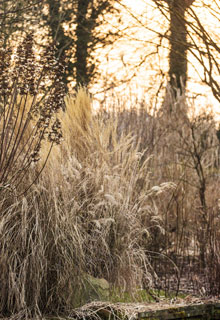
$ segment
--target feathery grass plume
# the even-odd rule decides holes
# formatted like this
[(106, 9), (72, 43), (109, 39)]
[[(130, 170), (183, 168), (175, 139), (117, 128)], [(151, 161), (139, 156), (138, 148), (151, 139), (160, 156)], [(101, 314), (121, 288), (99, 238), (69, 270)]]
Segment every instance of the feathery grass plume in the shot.
[[(211, 245), (219, 236), (217, 230), (219, 225), (216, 204), (218, 199), (219, 169), (219, 143), (216, 136), (216, 126), (213, 116), (186, 114), (186, 98), (179, 97), (177, 104), (173, 105), (171, 114), (159, 114), (153, 117), (135, 108), (131, 110), (121, 110), (112, 114), (101, 113), (91, 119), (84, 141), (89, 147), (86, 156), (73, 147), (69, 158), (73, 167), (65, 168), (64, 172), (68, 181), (72, 181), (70, 177), (74, 175), (78, 182), (80, 192), (75, 199), (84, 213), (89, 211), (93, 213), (96, 206), (92, 203), (96, 197), (98, 205), (97, 212), (103, 220), (101, 212), (105, 206), (120, 206), (122, 198), (130, 203), (132, 197), (128, 190), (130, 185), (138, 204), (141, 194), (137, 192), (144, 189), (144, 195), (149, 195), (146, 207), (149, 211), (143, 219), (148, 235), (145, 245), (146, 250), (173, 257), (175, 264), (179, 256), (187, 256), (191, 260), (194, 254), (201, 263), (200, 252), (204, 252), (207, 265), (209, 261)], [(138, 166), (137, 173), (141, 168), (147, 158), (147, 178), (137, 177), (136, 183), (131, 183), (131, 172), (135, 172), (131, 159), (139, 155), (141, 160)], [(159, 264), (156, 257), (154, 267), (156, 273), (169, 276), (168, 272), (167, 261)], [(170, 183), (171, 191), (168, 196), (166, 189), (161, 195), (154, 186), (161, 186), (168, 181), (174, 182), (178, 187), (173, 189)], [(99, 229), (100, 223), (95, 214), (94, 225)], [(100, 265), (96, 262), (94, 274), (99, 274), (97, 270)], [(210, 243), (210, 247), (202, 245), (204, 239)], [(96, 196), (104, 194), (104, 198), (99, 201)], [(152, 193), (154, 197), (153, 202), (148, 203)], [(121, 190), (123, 180), (125, 183), (124, 188), (127, 192)], [(68, 188), (72, 189), (73, 183), (68, 183)], [(107, 216), (109, 224), (113, 216)], [(82, 199), (90, 199), (86, 202), (81, 203)], [(88, 217), (87, 213), (84, 220), (87, 221)], [(177, 265), (183, 270), (182, 264)], [(196, 267), (193, 272), (200, 270)], [(89, 224), (88, 230), (93, 227)], [(148, 188), (145, 184), (147, 179)], [(111, 269), (106, 267), (102, 270)], [(63, 148), (67, 148), (64, 143)], [(145, 144), (146, 149), (142, 149)], [(161, 266), (160, 271), (157, 266)], [(123, 279), (118, 274), (118, 278)], [(112, 276), (107, 276), (109, 280)], [(170, 104), (174, 103), (171, 99)], [(97, 254), (102, 252), (98, 250)], [(86, 182), (87, 178), (90, 182)]]
[[(0, 314), (11, 315), (16, 313), (18, 318), (33, 316), (32, 312), (37, 315), (43, 307), (46, 308), (44, 297), (48, 297), (48, 291), (54, 285), (52, 268), (52, 259), (47, 250), (54, 246), (53, 233), (47, 230), (51, 217), (46, 215), (42, 205), (39, 212), (38, 193), (34, 192), (29, 198), (17, 198), (17, 193), (24, 193), (39, 175), (44, 165), (38, 170), (34, 165), (39, 161), (42, 144), (47, 141), (50, 150), (54, 144), (58, 144), (62, 136), (60, 122), (57, 113), (64, 105), (64, 87), (61, 81), (63, 66), (55, 59), (54, 50), (51, 46), (46, 49), (40, 61), (35, 60), (33, 48), (33, 34), (29, 34), (19, 46), (13, 55), (11, 50), (0, 49), (0, 67), (1, 71), (0, 86), (1, 95), (0, 100), (0, 210), (1, 214), (0, 223), (0, 265), (1, 273)], [(47, 264), (51, 262), (51, 270), (47, 272)], [(42, 286), (42, 281), (47, 284)], [(56, 253), (52, 249), (51, 254)]]
[(39, 161), (39, 154), (43, 140), (47, 139), (52, 145), (59, 142), (62, 136), (61, 132), (60, 123), (56, 113), (63, 107), (64, 101), (64, 88), (61, 82), (61, 77), (63, 70), (63, 66), (55, 59), (53, 47), (48, 47), (45, 51), (41, 61), (36, 61), (33, 50), (33, 34), (28, 34), (21, 44), (19, 44), (12, 61), (12, 50), (6, 50), (1, 46), (0, 53), (1, 58), (0, 65), (1, 72), (0, 87), (1, 94), (0, 109), (0, 185), (2, 190), (7, 186), (14, 188), (21, 186), (21, 182), (27, 174), (30, 166)]
[[(149, 255), (146, 259), (146, 251), (152, 253), (150, 260), (154, 265), (148, 264), (149, 282), (153, 274), (159, 275), (159, 284), (166, 287), (170, 277), (170, 272), (174, 275), (174, 270), (170, 267), (170, 258), (179, 266), (179, 270), (184, 270), (181, 276), (185, 276), (185, 259), (197, 259), (192, 273), (201, 272), (205, 270), (197, 265), (202, 263), (200, 252), (204, 251), (202, 238), (211, 245), (205, 248), (206, 265), (208, 266), (212, 250), (216, 251), (212, 246), (219, 237), (219, 226), (218, 211), (215, 206), (218, 199), (219, 169), (219, 143), (216, 136), (215, 121), (209, 116), (195, 116), (186, 114), (186, 105), (187, 99), (179, 97), (178, 104), (173, 105), (171, 114), (161, 114), (151, 117), (146, 113), (137, 109), (120, 111), (113, 114), (100, 113), (91, 119), (87, 132), (84, 136), (84, 145), (88, 146), (86, 156), (84, 152), (80, 153), (74, 141), (67, 162), (63, 158), (57, 168), (62, 167), (63, 172), (59, 177), (59, 181), (63, 181), (66, 190), (75, 195), (72, 200), (79, 210), (78, 215), (83, 223), (84, 237), (86, 245), (85, 264), (90, 273), (94, 275), (103, 276), (127, 289), (135, 283), (141, 283), (141, 270), (134, 257), (134, 251), (138, 258), (145, 247), (142, 261), (149, 262)], [(174, 188), (171, 182), (169, 192), (163, 188), (166, 181), (172, 181), (178, 187)], [(58, 187), (60, 199), (66, 199), (62, 192), (62, 188)], [(69, 150), (64, 137), (63, 150)], [(203, 206), (202, 191), (206, 201), (206, 207)], [(157, 259), (162, 255), (170, 257), (166, 259)], [(205, 224), (204, 215), (204, 208), (207, 208)], [(160, 282), (160, 277), (166, 278), (165, 282)], [(130, 283), (128, 279), (122, 275), (129, 275)], [(162, 194), (157, 186), (163, 189)], [(202, 188), (205, 181), (205, 190)], [(129, 250), (129, 256), (125, 257)], [(202, 178), (202, 171), (205, 179)], [(206, 282), (205, 287), (209, 287)]]
[[(206, 260), (205, 264), (208, 269), (210, 264), (216, 265), (216, 275), (218, 271), (216, 264), (211, 262), (211, 253), (216, 252), (215, 243), (219, 237), (219, 225), (218, 210), (216, 204), (219, 197), (219, 174), (220, 148), (216, 129), (218, 125), (212, 114), (207, 114), (208, 106), (205, 106), (205, 112), (200, 112), (200, 116), (195, 112), (197, 101), (177, 94), (174, 101), (172, 94), (167, 87), (167, 95), (163, 105), (164, 109), (154, 116), (149, 116), (145, 110), (141, 111), (135, 106), (130, 110), (121, 108), (119, 112), (115, 111), (115, 116), (118, 120), (118, 136), (125, 132), (133, 136), (136, 144), (139, 139), (139, 151), (143, 152), (145, 146), (147, 148), (142, 159), (149, 158), (148, 164), (150, 169), (149, 186), (160, 185), (167, 181), (174, 182), (177, 186), (169, 195), (165, 193), (154, 199), (157, 209), (160, 214), (160, 225), (164, 232), (150, 224), (151, 236), (148, 246), (148, 250), (164, 254), (172, 258), (182, 272), (181, 277), (185, 277), (187, 271), (189, 275), (189, 284), (192, 279), (201, 279), (204, 269), (202, 260)], [(166, 287), (170, 280), (170, 273), (175, 274), (162, 260), (158, 263), (157, 253), (153, 270), (166, 279), (163, 283)], [(188, 258), (194, 267), (186, 271), (185, 265)], [(196, 291), (202, 285), (195, 281), (193, 285)], [(210, 286), (207, 281), (203, 285), (210, 293)], [(196, 272), (197, 276), (193, 277)]]
[(67, 106), (66, 111), (62, 115), (62, 119), (63, 127), (66, 143), (68, 143), (70, 152), (73, 147), (76, 153), (76, 151), (80, 154), (86, 156), (87, 151), (89, 147), (88, 140), (87, 142), (90, 128), (92, 114), (91, 99), (85, 88), (79, 87), (76, 93), (75, 97), (68, 96), (64, 99)]
[[(208, 137), (205, 141), (202, 164), (206, 175), (207, 227), (207, 249), (205, 253), (206, 268), (214, 267), (214, 272), (209, 272), (210, 284), (218, 280), (219, 260), (218, 245), (220, 237), (220, 227), (219, 210), (217, 206), (219, 178), (218, 173), (219, 167), (215, 165), (212, 150), (215, 145), (214, 129), (210, 132), (208, 128), (213, 128), (212, 122), (202, 119), (195, 121), (189, 117), (183, 128), (172, 126), (177, 122), (168, 118), (154, 117), (140, 117), (136, 109), (131, 112), (114, 114), (100, 111), (99, 115), (92, 115), (87, 96), (80, 96), (81, 108), (85, 108), (84, 116), (80, 118), (81, 111), (77, 111), (76, 116), (78, 120), (74, 122), (73, 111), (77, 97), (67, 100), (65, 116), (61, 120), (63, 131), (63, 143), (54, 147), (44, 170), (30, 192), (21, 199), (1, 198), (0, 237), (0, 284), (0, 309), (3, 316), (12, 315), (16, 318), (35, 318), (54, 313), (70, 314), (72, 308), (86, 302), (78, 293), (85, 288), (87, 274), (109, 280), (112, 290), (132, 291), (139, 287), (151, 288), (155, 283), (166, 289), (169, 281), (176, 265), (186, 274), (183, 263), (186, 255), (190, 262), (190, 277), (200, 270), (201, 259), (199, 255), (202, 224), (200, 219), (201, 207), (199, 200), (199, 181), (195, 168), (191, 148), (195, 146), (200, 153), (202, 132), (206, 132)], [(72, 138), (78, 136), (83, 142), (83, 147)], [(207, 292), (212, 293), (211, 285), (206, 283), (205, 288)], [(155, 133), (147, 132), (144, 136), (139, 133), (153, 129)], [(219, 292), (219, 286), (213, 286), (213, 292)], [(123, 122), (130, 123), (128, 132)], [(146, 142), (146, 149), (142, 148)], [(31, 179), (31, 172), (27, 177)], [(193, 139), (192, 128), (195, 134)]]
[[(146, 253), (146, 247), (150, 236), (149, 221), (159, 227), (160, 218), (153, 201), (155, 191), (149, 192), (148, 167), (148, 161), (141, 161), (141, 155), (130, 136), (122, 136), (118, 140), (117, 131), (113, 126), (113, 119), (107, 121), (100, 116), (99, 118), (91, 116), (89, 125), (82, 121), (83, 129), (83, 138), (88, 146), (86, 157), (84, 151), (71, 139), (67, 139), (77, 131), (70, 121), (63, 119), (64, 131), (64, 139), (63, 144), (54, 148), (44, 171), (27, 196), (10, 202), (9, 199), (2, 199), (1, 203), (0, 232), (0, 265), (1, 271), (0, 280), (2, 284), (0, 288), (0, 309), (2, 314), (7, 315), (16, 314), (17, 318), (30, 317), (36, 318), (43, 313), (66, 312), (75, 306), (85, 302), (79, 293), (86, 285), (86, 275), (89, 274), (96, 277), (105, 278), (114, 286), (123, 290), (134, 290), (142, 285), (143, 280), (149, 285), (151, 281), (148, 257)], [(67, 109), (75, 104), (71, 102), (67, 105)], [(88, 98), (84, 97), (86, 104)]]
[[(75, 230), (79, 233), (81, 241), (81, 274), (83, 279), (82, 270), (94, 276), (108, 279), (112, 286), (118, 287), (122, 290), (134, 290), (143, 284), (143, 278), (146, 285), (152, 283), (148, 258), (146, 252), (151, 236), (149, 226), (153, 226), (162, 232), (160, 225), (160, 215), (154, 202), (154, 197), (158, 196), (160, 191), (166, 192), (174, 186), (170, 184), (159, 186), (156, 191), (149, 186), (149, 174), (148, 159), (143, 160), (143, 153), (139, 152), (139, 146), (131, 135), (117, 134), (117, 120), (110, 115), (108, 120), (106, 114), (92, 115), (82, 109), (90, 110), (88, 97), (81, 96), (87, 92), (81, 89), (78, 97), (66, 100), (66, 114), (61, 119), (63, 131), (63, 144), (54, 148), (42, 178), (47, 185), (46, 189), (53, 195), (57, 210), (62, 210), (63, 218), (69, 221), (73, 218)], [(83, 138), (83, 148), (72, 138), (77, 132), (79, 139)], [(75, 120), (73, 110), (77, 110)], [(72, 279), (73, 283), (78, 280)], [(78, 106), (74, 107), (77, 101)], [(79, 106), (82, 110), (78, 110)]]

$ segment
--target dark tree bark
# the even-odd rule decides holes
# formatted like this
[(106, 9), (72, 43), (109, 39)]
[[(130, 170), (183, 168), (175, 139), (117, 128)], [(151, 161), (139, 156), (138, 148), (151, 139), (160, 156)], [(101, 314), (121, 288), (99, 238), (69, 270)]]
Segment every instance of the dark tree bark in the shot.
[[(118, 35), (111, 33), (106, 34), (99, 30), (98, 33), (96, 28), (105, 22), (105, 13), (115, 13), (114, 4), (115, 0), (74, 0), (70, 1), (52, 0), (46, 0), (49, 8), (49, 14), (45, 16), (45, 20), (50, 27), (52, 40), (53, 39), (56, 44), (58, 49), (58, 57), (66, 56), (67, 71), (64, 80), (67, 85), (68, 81), (68, 77), (72, 77), (76, 82), (76, 86), (81, 85), (88, 86), (91, 81), (94, 77), (96, 73), (96, 65), (93, 61), (92, 55), (98, 43), (103, 47), (112, 40), (111, 37), (115, 37)], [(66, 34), (62, 26), (62, 22), (70, 22), (70, 25), (74, 26), (70, 33)], [(100, 19), (101, 16), (104, 19)]]
[(91, 41), (91, 31), (92, 33), (91, 27), (87, 18), (86, 17), (90, 0), (86, 0), (82, 1), (78, 0), (78, 6), (76, 16), (76, 50), (75, 54), (76, 82), (78, 84), (87, 86), (89, 83), (91, 79), (91, 74), (88, 70), (88, 56), (89, 58), (88, 46)]
[(73, 44), (73, 39), (65, 34), (62, 24), (65, 21), (70, 21), (71, 19), (72, 10), (66, 8), (65, 12), (61, 11), (61, 0), (47, 0), (48, 7), (49, 11), (49, 15), (44, 17), (46, 21), (50, 28), (50, 33), (53, 40), (57, 48), (56, 56), (60, 59), (65, 58), (69, 62), (66, 65), (66, 71), (63, 75), (63, 82), (67, 88), (68, 81), (68, 77), (71, 77), (73, 73), (73, 64), (70, 59), (71, 59), (71, 55), (70, 51)]
[(186, 10), (195, 0), (167, 0), (169, 6), (170, 18), (170, 41), (169, 64), (169, 75), (171, 87), (176, 87), (182, 91), (182, 87), (186, 86), (187, 76), (187, 24), (185, 18), (185, 14)]
[[(109, 32), (108, 34), (102, 33), (97, 33), (96, 28), (104, 23), (102, 21), (106, 21), (105, 14), (109, 13), (113, 14), (117, 12), (117, 11), (114, 7), (115, 0), (97, 0), (99, 1), (91, 0), (76, 0), (77, 6), (75, 17), (76, 29), (75, 33), (76, 37), (75, 50), (75, 73), (76, 81), (77, 85), (83, 85), (87, 86), (96, 75), (96, 65), (92, 58), (92, 54), (95, 50), (97, 43), (103, 47), (107, 44), (111, 43), (118, 37), (119, 37), (119, 33), (113, 33)], [(100, 17), (104, 18), (101, 22)], [(112, 38), (113, 35), (114, 40)]]

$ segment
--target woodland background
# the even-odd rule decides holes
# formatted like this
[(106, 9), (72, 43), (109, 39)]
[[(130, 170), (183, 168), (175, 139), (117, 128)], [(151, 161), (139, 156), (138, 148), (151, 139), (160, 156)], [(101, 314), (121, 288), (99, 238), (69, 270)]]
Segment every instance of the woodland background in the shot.
[(134, 301), (147, 299), (137, 292), (147, 293), (156, 301), (165, 295), (192, 294), (202, 297), (218, 296), (220, 289), (219, 227), (220, 223), (219, 183), (220, 175), (220, 135), (217, 110), (220, 101), (219, 38), (220, 9), (218, 1), (180, 0), (146, 1), (143, 11), (129, 7), (129, 3), (113, 0), (68, 0), (22, 1), (0, 0), (0, 35), (1, 39), (0, 60), (0, 250), (0, 315), (20, 319), (58, 313), (67, 314), (74, 308), (86, 303), (79, 294), (90, 277), (106, 279), (110, 286), (110, 300), (121, 299), (127, 294)]

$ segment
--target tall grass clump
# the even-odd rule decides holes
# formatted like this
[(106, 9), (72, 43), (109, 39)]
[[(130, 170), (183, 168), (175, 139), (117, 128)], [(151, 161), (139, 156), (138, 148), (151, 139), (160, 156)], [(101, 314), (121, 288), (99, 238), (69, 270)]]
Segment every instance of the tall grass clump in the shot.
[[(219, 182), (220, 146), (217, 131), (217, 123), (212, 113), (206, 111), (195, 112), (195, 100), (191, 101), (184, 95), (178, 95), (174, 98), (171, 90), (167, 87), (167, 96), (158, 114), (154, 117), (145, 114), (146, 121), (140, 121), (139, 112), (131, 112), (129, 122), (129, 111), (126, 117), (121, 115), (121, 123), (131, 123), (133, 135), (145, 130), (139, 151), (143, 151), (142, 147), (146, 140), (147, 148), (145, 157), (151, 156), (149, 160), (150, 174), (150, 185), (159, 185), (166, 181), (171, 181), (177, 186), (169, 196), (160, 196), (159, 201), (156, 201), (157, 207), (161, 215), (161, 225), (165, 232), (158, 234), (156, 229), (152, 235), (153, 240), (150, 244), (149, 250), (153, 250), (156, 254), (154, 271), (169, 282), (172, 277), (173, 270), (167, 267), (167, 259), (160, 259), (158, 264), (158, 257), (165, 255), (172, 259), (179, 268), (179, 274), (182, 279), (182, 286), (195, 289), (196, 293), (216, 294), (219, 289), (217, 276), (219, 268), (218, 244), (219, 240)], [(209, 272), (213, 266), (216, 272)], [(163, 260), (166, 261), (164, 266)]]
[[(150, 186), (149, 173), (149, 158), (144, 159), (138, 143), (131, 134), (117, 134), (117, 123), (113, 117), (104, 114), (92, 115), (91, 99), (82, 87), (75, 96), (66, 98), (65, 112), (61, 111), (59, 115), (62, 127), (63, 141), (61, 145), (57, 145), (52, 148), (47, 164), (35, 184), (30, 188), (28, 193), (19, 197), (15, 194), (11, 200), (2, 197), (1, 203), (0, 234), (1, 255), (0, 260), (1, 271), (0, 280), (2, 284), (0, 291), (0, 311), (2, 315), (13, 315), (17, 318), (39, 317), (43, 314), (65, 313), (87, 301), (81, 294), (86, 286), (88, 276), (103, 278), (109, 281), (112, 290), (133, 292), (144, 285), (148, 289), (152, 284), (152, 271), (147, 250), (151, 241), (151, 227), (162, 233), (161, 222), (162, 217), (156, 206), (156, 199), (176, 186), (165, 182), (158, 186)], [(36, 166), (27, 172), (26, 180), (20, 183), (19, 188), (24, 189), (27, 181), (32, 181), (34, 176), (40, 171), (50, 145), (49, 141), (39, 149), (39, 160)], [(54, 137), (49, 132), (47, 137)]]
[[(143, 104), (138, 107), (134, 106), (131, 110), (126, 109), (126, 100), (123, 109), (121, 105), (119, 112), (115, 112), (115, 119), (117, 119), (117, 133), (119, 137), (125, 133), (133, 136), (139, 150), (142, 154), (142, 161), (148, 158), (149, 176), (149, 188), (167, 181), (175, 183), (176, 187), (168, 194), (161, 194), (160, 197), (153, 199), (160, 214), (160, 226), (163, 231), (150, 225), (151, 236), (147, 246), (154, 271), (162, 281), (157, 282), (157, 286), (171, 290), (180, 288), (202, 294), (217, 294), (219, 281), (217, 277), (219, 268), (219, 256), (218, 252), (219, 234), (219, 184), (220, 146), (217, 128), (218, 124), (212, 113), (207, 111), (209, 106), (199, 113), (195, 106), (197, 102), (196, 99), (190, 99), (184, 94), (177, 91), (174, 96), (172, 88), (167, 87), (163, 103), (157, 114), (149, 113), (150, 108)], [(215, 268), (215, 272), (211, 272), (212, 267)], [(175, 279), (177, 274), (179, 281)]]
[(29, 34), (18, 46), (15, 52), (2, 46), (0, 50), (0, 144), (0, 250), (0, 268), (1, 272), (0, 279), (1, 284), (0, 295), (0, 314), (13, 314), (21, 311), (21, 317), (29, 310), (35, 310), (39, 308), (37, 298), (39, 294), (42, 298), (45, 293), (41, 286), (45, 275), (41, 266), (45, 267), (44, 253), (47, 249), (49, 242), (47, 237), (46, 246), (43, 242), (47, 233), (46, 227), (47, 215), (42, 223), (43, 215), (38, 211), (37, 196), (25, 198), (22, 197), (36, 180), (45, 165), (45, 160), (39, 164), (40, 156), (40, 151), (44, 142), (48, 144), (47, 157), (54, 144), (58, 144), (62, 136), (58, 112), (64, 105), (64, 88), (60, 80), (64, 68), (55, 58), (53, 46), (47, 46), (40, 60), (35, 60), (34, 49), (34, 34)]
[(139, 146), (131, 134), (118, 136), (117, 131), (117, 119), (113, 116), (106, 117), (105, 113), (96, 115), (91, 115), (91, 101), (82, 87), (75, 98), (67, 98), (66, 103), (66, 111), (62, 117), (63, 136), (64, 140), (59, 150), (54, 150), (54, 156), (49, 163), (46, 170), (57, 172), (56, 177), (49, 172), (47, 176), (54, 177), (49, 181), (51, 189), (56, 190), (55, 194), (60, 200), (66, 209), (66, 214), (72, 216), (68, 220), (73, 219), (82, 240), (81, 247), (83, 255), (84, 271), (96, 277), (105, 277), (112, 285), (125, 290), (131, 290), (142, 286), (144, 278), (146, 283), (150, 284), (152, 279), (150, 274), (146, 250), (147, 244), (150, 240), (150, 225), (160, 228), (160, 215), (155, 206), (154, 199), (159, 193), (168, 192), (168, 188), (173, 188), (174, 184), (165, 183), (153, 189), (149, 187), (149, 175), (148, 158), (143, 161), (143, 153), (138, 151)]
[(219, 202), (219, 144), (213, 116), (186, 114), (187, 99), (182, 96), (165, 101), (163, 111), (151, 117), (145, 108), (110, 113), (102, 110), (93, 115), (91, 98), (85, 88), (79, 88), (75, 95), (65, 97), (60, 77), (63, 68), (54, 58), (51, 48), (47, 49), (41, 61), (34, 61), (33, 36), (29, 36), (20, 48), (14, 58), (10, 60), (10, 52), (1, 51), (2, 63), (0, 126), (1, 131), (0, 144), (0, 206), (1, 210), (0, 223), (0, 314), (18, 319), (39, 318), (46, 314), (67, 314), (90, 299), (83, 294), (87, 287), (89, 277), (104, 278), (109, 281), (112, 292), (128, 291), (135, 296), (135, 291), (140, 288), (150, 289), (156, 285), (166, 288), (167, 278), (172, 278), (174, 269), (188, 283), (198, 275), (204, 277), (192, 285), (202, 286), (207, 294), (219, 294)]

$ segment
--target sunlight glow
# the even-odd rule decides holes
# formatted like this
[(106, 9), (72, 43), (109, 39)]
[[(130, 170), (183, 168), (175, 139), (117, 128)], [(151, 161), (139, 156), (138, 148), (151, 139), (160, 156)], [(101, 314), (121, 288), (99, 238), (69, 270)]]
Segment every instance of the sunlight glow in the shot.
[[(123, 5), (125, 6), (122, 10), (122, 19), (126, 32), (125, 36), (112, 46), (105, 50), (105, 54), (100, 49), (100, 58), (102, 57), (101, 69), (102, 79), (96, 89), (99, 91), (98, 87), (103, 80), (105, 87), (111, 87), (110, 81), (112, 81), (112, 88), (114, 88), (114, 94), (124, 97), (133, 95), (140, 100), (144, 99), (152, 104), (151, 98), (156, 96), (158, 88), (165, 79), (162, 75), (167, 74), (168, 68), (168, 52), (169, 44), (166, 39), (160, 40), (159, 33), (168, 33), (168, 19), (160, 14), (159, 10), (155, 8), (155, 2), (152, 0), (122, 0)], [(188, 66), (189, 78), (188, 85), (190, 98), (197, 97), (195, 101), (198, 111), (205, 107), (212, 106), (217, 119), (220, 119), (219, 110), (219, 104), (213, 96), (210, 88), (202, 84), (198, 75), (198, 71), (203, 77), (203, 70), (196, 59), (190, 54), (188, 55), (189, 61)], [(202, 23), (206, 23), (208, 28), (215, 40), (215, 35), (218, 29), (214, 22), (210, 17), (209, 9), (205, 10), (203, 5), (209, 6), (211, 0), (195, 0), (193, 8), (195, 11)], [(114, 83), (119, 83), (121, 80), (121, 85), (115, 87)], [(130, 78), (133, 78), (128, 82), (125, 80)], [(134, 19), (138, 16), (138, 20)]]
[(129, 7), (134, 11), (137, 13), (141, 14), (146, 7), (146, 4), (144, 0), (123, 0), (123, 3)]

